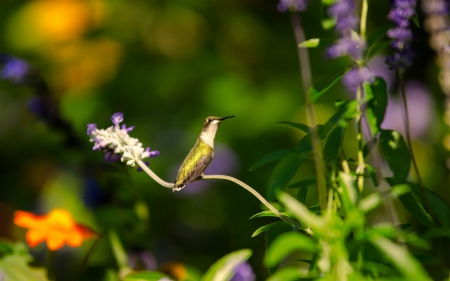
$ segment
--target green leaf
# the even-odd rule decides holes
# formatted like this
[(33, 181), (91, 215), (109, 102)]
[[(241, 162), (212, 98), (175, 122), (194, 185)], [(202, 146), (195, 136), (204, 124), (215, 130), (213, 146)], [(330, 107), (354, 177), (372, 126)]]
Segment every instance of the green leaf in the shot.
[(259, 167), (260, 167), (267, 164), (281, 159), (293, 153), (296, 153), (292, 150), (278, 150), (280, 151), (276, 151), (272, 152), (265, 156), (254, 164), (249, 168), (249, 171), (252, 171)]
[(300, 270), (297, 268), (291, 267), (287, 267), (279, 270), (268, 278), (267, 281), (294, 281), (301, 280), (302, 277), (304, 277), (304, 274), (301, 274)]
[(444, 228), (433, 228), (426, 232), (424, 236), (423, 234), (423, 239), (428, 240), (434, 239), (437, 238), (450, 238), (450, 227), (446, 227)]
[(268, 191), (268, 200), (274, 200), (276, 192), (285, 187), (296, 173), (298, 169), (304, 160), (305, 159), (298, 154), (290, 155), (282, 159), (276, 167), (271, 176), (269, 180)]
[[(445, 200), (436, 193), (428, 189), (425, 189), (426, 194), (430, 204), (430, 208), (432, 208), (434, 214), (441, 225), (445, 227), (450, 227), (450, 207), (446, 200)], [(409, 186), (418, 199), (423, 205), (425, 202), (419, 187), (416, 183), (408, 182)]]
[[(433, 222), (430, 215), (428, 213), (423, 207), (420, 202), (420, 198), (415, 195), (414, 192), (409, 192), (398, 196), (399, 200), (408, 212), (416, 219), (424, 225), (430, 228), (433, 227)], [(396, 187), (400, 185), (405, 185), (405, 181), (399, 184), (392, 178), (386, 178), (386, 180), (391, 186)], [(411, 186), (407, 184), (408, 188)]]
[(325, 161), (332, 162), (333, 162), (337, 159), (339, 154), (342, 149), (342, 143), (344, 135), (345, 129), (345, 127), (342, 127), (338, 125), (331, 129), (330, 131), (325, 139), (325, 141), (323, 151)]
[[(254, 215), (249, 219), (252, 219), (258, 217), (277, 217), (277, 215), (275, 215), (272, 211), (268, 210), (264, 211), (263, 211)], [(281, 212), (281, 214), (283, 214), (287, 216), (286, 213)]]
[(124, 281), (158, 281), (162, 279), (165, 280), (173, 280), (168, 278), (168, 276), (160, 272), (154, 271), (141, 271), (139, 272), (134, 272), (129, 274), (125, 276)]
[(334, 43), (334, 40), (330, 39), (323, 39), (317, 38), (313, 38), (302, 42), (299, 44), (298, 45), (299, 48), (316, 48), (320, 47), (325, 48)]
[(300, 123), (291, 122), (287, 121), (283, 121), (285, 122), (277, 122), (277, 124), (280, 124), (289, 126), (300, 130), (306, 133), (310, 133), (310, 129), (311, 130), (313, 129), (307, 125)]
[(317, 216), (310, 211), (306, 206), (298, 201), (288, 194), (284, 192), (280, 192), (278, 196), (279, 201), (284, 205), (285, 205), (286, 209), (290, 211), (298, 220), (302, 222), (306, 225), (311, 227), (315, 232), (319, 232), (324, 230), (326, 225), (324, 219), (319, 216)]
[[(363, 103), (365, 101), (351, 100), (353, 101), (348, 101), (340, 105), (338, 110), (327, 122), (325, 126), (326, 127), (334, 126), (338, 124), (346, 124), (346, 122), (342, 122), (353, 118), (357, 113), (357, 106)], [(330, 127), (329, 130), (331, 129)]]
[(367, 40), (367, 44), (368, 48), (369, 48), (380, 39), (386, 36), (387, 31), (396, 26), (393, 24), (388, 24), (378, 28), (368, 35)]
[(265, 261), (268, 267), (272, 268), (276, 266), (288, 255), (296, 251), (301, 251), (315, 252), (317, 249), (317, 247), (314, 240), (307, 236), (296, 232), (289, 232), (281, 235), (276, 238), (267, 250)]
[(248, 260), (252, 253), (252, 251), (248, 249), (242, 249), (244, 250), (239, 250), (231, 253), (227, 255), (220, 259), (210, 267), (201, 280), (204, 281), (227, 281), (231, 279), (234, 274), (234, 269), (240, 264)]
[(368, 239), (371, 241), (371, 242), (390, 263), (408, 280), (424, 280), (422, 281), (432, 280), (428, 275), (419, 262), (409, 253), (405, 247), (400, 246), (385, 238), (380, 235), (374, 235)]
[(381, 196), (377, 193), (373, 193), (369, 195), (360, 200), (359, 204), (358, 209), (363, 212), (366, 213), (374, 209), (378, 206), (379, 206), (382, 201), (382, 200)]
[(305, 179), (292, 183), (287, 186), (290, 188), (295, 188), (299, 187), (301, 188), (306, 186), (307, 187), (311, 185), (315, 185), (316, 183), (316, 179), (314, 178), (308, 178), (310, 179)]
[(380, 52), (385, 48), (389, 46), (394, 41), (392, 40), (387, 40), (389, 41), (384, 41), (377, 43), (373, 44), (368, 50), (366, 53), (366, 62), (370, 61), (374, 56)]
[(335, 83), (339, 81), (343, 76), (350, 68), (351, 67), (345, 67), (333, 72), (323, 76), (316, 81), (310, 88), (308, 91), (308, 105), (312, 104), (313, 103), (318, 100), (319, 97), (321, 96), (332, 87)]
[(272, 223), (266, 232), (266, 249), (270, 246), (275, 238), (279, 235), (286, 232), (290, 231), (294, 229), (292, 225), (286, 223), (281, 221), (277, 221), (279, 222)]
[(323, 29), (327, 30), (331, 29), (335, 26), (336, 22), (336, 19), (334, 18), (330, 18), (328, 15), (328, 9), (327, 5), (331, 5), (336, 0), (322, 0), (322, 3), (326, 5), (322, 5), (322, 12), (321, 17), (322, 15), (321, 24)]
[(396, 181), (399, 182), (406, 180), (410, 170), (410, 164), (411, 160), (409, 150), (401, 134), (395, 131), (391, 130), (386, 130), (382, 129), (380, 132), (380, 143), (382, 151), (383, 151), (389, 166), (392, 171), (394, 175), (393, 176)]
[(413, 20), (413, 21), (418, 28), (420, 28), (420, 24), (417, 11), (415, 11), (415, 13), (412, 18)]
[(338, 190), (341, 195), (341, 197), (342, 203), (346, 211), (349, 212), (355, 207), (358, 201), (358, 191), (353, 178), (352, 175), (343, 172), (339, 172), (339, 177), (341, 182), (342, 188), (343, 186), (342, 190)]
[(365, 87), (368, 100), (367, 105), (367, 109), (366, 114), (368, 122), (374, 135), (378, 133), (381, 128), (381, 125), (384, 119), (388, 101), (387, 89), (387, 85), (383, 78), (379, 77), (376, 77), (374, 83), (370, 84), (366, 84), (367, 86)]
[(22, 243), (15, 243), (17, 244), (10, 245), (12, 252), (4, 256), (0, 260), (0, 269), (4, 272), (1, 280), (10, 281), (21, 281), (25, 280), (30, 281), (47, 281), (47, 270), (42, 267), (33, 267), (28, 264), (33, 261), (33, 257), (29, 253), (27, 247)]
[(272, 224), (268, 224), (258, 228), (252, 235), (251, 237), (255, 237), (260, 234), (267, 231), (274, 223), (270, 223)]
[(367, 156), (375, 146), (377, 142), (377, 138), (373, 138), (365, 144), (363, 148), (363, 157), (366, 158)]

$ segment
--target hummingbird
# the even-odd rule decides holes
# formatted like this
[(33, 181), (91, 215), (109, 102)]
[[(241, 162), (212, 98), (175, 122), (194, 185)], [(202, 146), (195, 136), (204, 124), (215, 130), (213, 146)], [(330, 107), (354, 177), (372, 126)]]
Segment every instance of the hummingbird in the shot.
[(203, 124), (203, 128), (198, 138), (196, 143), (183, 162), (178, 172), (178, 174), (174, 184), (173, 191), (178, 191), (184, 188), (187, 184), (191, 183), (201, 176), (203, 176), (204, 171), (212, 161), (214, 154), (214, 139), (219, 126), (223, 120), (234, 117), (235, 116), (220, 117), (210, 116), (205, 119)]

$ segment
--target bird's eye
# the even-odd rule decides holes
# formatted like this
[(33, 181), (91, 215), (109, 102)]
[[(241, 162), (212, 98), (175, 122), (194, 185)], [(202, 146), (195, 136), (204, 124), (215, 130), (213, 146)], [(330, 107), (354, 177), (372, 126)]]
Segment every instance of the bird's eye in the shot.
[(214, 120), (212, 118), (208, 118), (208, 122), (212, 122)]

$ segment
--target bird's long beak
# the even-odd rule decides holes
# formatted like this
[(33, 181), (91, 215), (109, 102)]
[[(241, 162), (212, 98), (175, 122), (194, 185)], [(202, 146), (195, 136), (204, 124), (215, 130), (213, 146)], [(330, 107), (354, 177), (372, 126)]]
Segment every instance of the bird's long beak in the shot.
[(224, 117), (217, 119), (221, 121), (222, 121), (229, 118), (236, 117), (234, 116), (226, 116), (228, 117)]

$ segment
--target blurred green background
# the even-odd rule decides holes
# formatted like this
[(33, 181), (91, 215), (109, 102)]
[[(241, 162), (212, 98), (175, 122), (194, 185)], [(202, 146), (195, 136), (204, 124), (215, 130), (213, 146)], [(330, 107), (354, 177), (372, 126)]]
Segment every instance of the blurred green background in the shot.
[[(276, 0), (235, 0), (231, 1), (181, 0), (160, 1), (118, 0), (2, 0), (0, 7), (0, 51), (27, 60), (48, 82), (50, 97), (55, 100), (61, 117), (71, 125), (72, 135), (37, 117), (28, 108), (36, 89), (0, 81), (0, 237), (9, 240), (23, 240), (25, 232), (12, 224), (13, 211), (21, 209), (43, 214), (56, 206), (70, 210), (77, 221), (87, 224), (102, 234), (109, 228), (117, 229), (125, 247), (131, 253), (151, 252), (156, 260), (155, 266), (170, 271), (188, 266), (204, 271), (219, 258), (236, 249), (251, 248), (254, 253), (250, 261), (260, 281), (269, 275), (262, 262), (265, 242), (263, 235), (251, 239), (253, 231), (273, 218), (248, 219), (262, 209), (259, 202), (244, 189), (229, 182), (213, 181), (192, 184), (176, 194), (160, 186), (145, 174), (127, 168), (123, 163), (104, 163), (101, 152), (93, 151), (86, 132), (86, 123), (96, 123), (100, 129), (111, 126), (110, 117), (115, 112), (124, 112), (125, 124), (137, 126), (131, 135), (162, 154), (150, 161), (150, 167), (166, 181), (174, 181), (179, 166), (199, 135), (205, 116), (237, 116), (222, 123), (216, 139), (216, 156), (207, 173), (221, 173), (237, 177), (264, 195), (275, 163), (249, 172), (251, 165), (271, 151), (293, 147), (303, 134), (275, 123), (281, 121), (306, 122), (296, 48), (289, 14), (279, 14)], [(406, 74), (412, 100), (414, 145), (426, 186), (449, 199), (446, 161), (442, 139), (447, 128), (441, 120), (443, 95), (439, 88), (433, 52), (427, 47), (427, 35), (415, 28), (417, 61)], [(393, 103), (385, 127), (401, 130), (402, 122), (395, 100), (397, 91), (393, 73), (384, 66), (384, 54), (371, 61), (371, 70), (388, 81)], [(324, 31), (320, 24), (322, 8), (319, 1), (311, 1), (308, 11), (301, 15), (307, 38), (336, 38), (332, 30)], [(329, 61), (325, 56), (325, 49), (312, 49), (310, 53), (314, 80), (349, 63), (346, 59)], [(339, 83), (315, 104), (319, 122), (323, 122), (334, 113), (334, 100), (351, 97)], [(100, 275), (116, 265), (104, 238), (89, 262), (88, 270)], [(387, 23), (388, 1), (370, 1), (368, 32)], [(59, 272), (74, 272), (67, 261), (79, 262), (92, 241), (78, 249), (65, 248), (61, 255)], [(344, 146), (347, 156), (355, 158), (356, 144), (353, 131), (348, 133)], [(311, 163), (305, 163), (295, 179), (315, 176)], [(38, 257), (42, 257), (44, 245), (31, 250)], [(314, 194), (309, 194), (308, 203), (315, 204)], [(374, 221), (384, 221), (382, 213)]]

